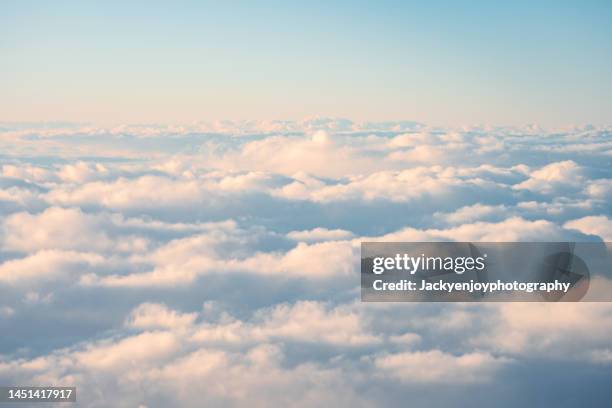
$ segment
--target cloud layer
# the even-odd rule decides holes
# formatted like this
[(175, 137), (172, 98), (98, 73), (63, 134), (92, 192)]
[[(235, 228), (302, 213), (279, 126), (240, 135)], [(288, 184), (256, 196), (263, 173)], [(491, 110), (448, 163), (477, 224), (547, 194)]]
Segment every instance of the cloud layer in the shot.
[[(566, 403), (567, 393), (547, 384), (571, 384), (577, 372), (590, 384), (576, 393), (595, 406), (610, 394), (599, 386), (612, 375), (612, 308), (605, 304), (495, 304), (491, 305), (367, 304), (359, 303), (359, 244), (363, 240), (547, 241), (551, 240), (612, 241), (611, 128), (574, 128), (549, 132), (536, 127), (440, 129), (412, 122), (360, 123), (328, 118), (297, 122), (222, 122), (181, 126), (124, 126), (111, 129), (83, 126), (0, 125), (0, 330), (12, 334), (0, 340), (0, 383), (77, 385), (80, 406), (344, 406), (396, 406), (410, 400), (413, 406), (451, 406), (457, 399), (477, 407), (506, 392), (498, 406), (523, 405), (535, 383), (550, 402)], [(507, 396), (509, 386), (519, 391)]]

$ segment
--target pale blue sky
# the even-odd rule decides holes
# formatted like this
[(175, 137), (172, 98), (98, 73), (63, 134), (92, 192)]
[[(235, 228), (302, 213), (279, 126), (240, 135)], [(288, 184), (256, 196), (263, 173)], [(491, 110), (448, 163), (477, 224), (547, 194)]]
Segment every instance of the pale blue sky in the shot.
[(181, 122), (222, 119), (297, 119), (316, 115), (345, 117), (357, 120), (407, 119), (437, 125), (538, 123), (548, 126), (612, 123), (612, 2), (508, 2), (426, 2), (333, 2), (276, 2), (219, 4), (215, 2), (97, 2), (51, 2), (9, 1), (0, 3), (0, 120), (17, 121), (60, 120), (109, 123), (134, 122)]

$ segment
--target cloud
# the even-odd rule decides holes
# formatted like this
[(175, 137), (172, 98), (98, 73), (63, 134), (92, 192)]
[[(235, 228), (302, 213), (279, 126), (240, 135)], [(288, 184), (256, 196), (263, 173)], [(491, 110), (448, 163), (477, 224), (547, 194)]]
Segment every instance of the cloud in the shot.
[(497, 358), (488, 353), (474, 352), (457, 356), (437, 350), (422, 352), (407, 352), (376, 357), (375, 362), (376, 367), (388, 376), (406, 383), (442, 383), (453, 384), (490, 381), (494, 373), (512, 360), (503, 357)]
[(285, 187), (277, 192), (280, 196), (287, 198), (307, 199), (318, 202), (357, 200), (372, 200), (407, 201), (426, 196), (441, 196), (446, 193), (450, 194), (453, 188), (465, 185), (479, 185), (479, 180), (463, 180), (457, 177), (453, 169), (447, 169), (439, 167), (428, 168), (424, 167), (417, 167), (406, 170), (398, 171), (375, 172), (365, 176), (357, 176), (350, 178), (346, 183), (328, 184), (305, 181), (300, 187)]
[(217, 246), (235, 240), (213, 235), (203, 234), (173, 241), (158, 249), (144, 260), (152, 261), (155, 265), (151, 271), (124, 275), (110, 275), (101, 277), (96, 275), (87, 275), (80, 281), (85, 285), (97, 285), (113, 287), (164, 286), (169, 287), (187, 285), (206, 274), (225, 273), (243, 273), (273, 277), (281, 280), (293, 278), (326, 279), (350, 275), (354, 272), (356, 248), (348, 241), (321, 242), (309, 244), (301, 242), (287, 252), (255, 252), (246, 257), (235, 254), (219, 254)]
[[(306, 137), (272, 136), (264, 139), (247, 142), (238, 150), (227, 151), (219, 155), (209, 155), (207, 159), (217, 168), (246, 170), (256, 167), (261, 170), (287, 175), (303, 171), (318, 176), (339, 177), (355, 172), (354, 162), (360, 161), (362, 166), (358, 173), (380, 166), (371, 158), (362, 154), (363, 144), (367, 144), (367, 140), (352, 140), (361, 146), (343, 143), (324, 132), (318, 131)], [(265, 162), (260, 159), (266, 157)]]
[[(509, 388), (518, 391), (497, 402), (505, 406), (521, 406), (535, 384), (546, 405), (562, 404), (565, 390), (572, 389), (572, 397), (592, 402), (608, 379), (611, 329), (609, 308), (604, 304), (368, 304), (359, 302), (359, 250), (361, 241), (585, 241), (610, 238), (610, 127), (579, 127), (550, 131), (537, 127), (469, 127), (445, 129), (411, 122), (354, 122), (342, 119), (313, 118), (301, 121), (224, 121), (178, 125), (126, 125), (108, 128), (87, 125), (0, 125), (1, 170), (0, 181), (0, 327), (11, 335), (0, 338), (0, 383), (77, 385), (82, 406), (395, 406), (409, 401), (414, 407), (455, 405), (459, 394), (474, 407)], [(583, 388), (572, 387), (576, 371), (586, 379)]]
[(68, 186), (53, 190), (45, 196), (48, 201), (55, 204), (81, 206), (92, 205), (115, 209), (127, 209), (135, 207), (167, 206), (174, 207), (186, 207), (200, 204), (204, 202), (204, 194), (197, 182), (186, 180), (174, 181), (167, 177), (148, 175), (133, 179), (120, 178), (111, 182), (92, 182), (74, 187)]
[(131, 312), (125, 322), (125, 327), (140, 329), (173, 328), (178, 328), (192, 325), (197, 317), (197, 313), (179, 313), (173, 310), (168, 309), (165, 305), (153, 303), (143, 303)]
[(499, 222), (484, 222), (468, 223), (445, 229), (429, 229), (421, 230), (409, 227), (383, 236), (378, 238), (379, 240), (400, 242), (405, 241), (444, 241), (448, 240), (464, 242), (489, 242), (552, 241), (573, 240), (580, 236), (569, 230), (565, 230), (554, 223), (546, 220), (527, 220), (520, 217), (512, 217)]
[(612, 242), (612, 220), (606, 216), (601, 215), (599, 216), (588, 216), (575, 220), (569, 221), (564, 224), (564, 227), (570, 229), (574, 229), (586, 234), (596, 235), (602, 238), (603, 241)]
[(176, 336), (169, 332), (160, 331), (156, 332), (146, 332), (122, 339), (115, 342), (111, 339), (102, 341), (86, 346), (84, 350), (75, 352), (70, 358), (74, 359), (76, 365), (89, 369), (111, 371), (115, 373), (127, 368), (144, 368), (165, 360), (178, 350), (180, 343)]
[(99, 217), (86, 215), (79, 208), (65, 208), (51, 207), (39, 214), (33, 214), (22, 212), (10, 215), (2, 223), (2, 245), (5, 250), (25, 252), (33, 252), (44, 249), (55, 249), (93, 251), (105, 251), (116, 245), (107, 234), (100, 230), (103, 222)]
[(43, 250), (22, 258), (6, 261), (0, 265), (0, 283), (4, 283), (13, 285), (17, 284), (34, 286), (59, 280), (67, 280), (76, 277), (83, 271), (104, 263), (104, 258), (96, 254), (71, 251), (53, 250)]
[(281, 339), (301, 343), (331, 344), (346, 347), (372, 345), (381, 343), (382, 339), (368, 332), (361, 321), (361, 316), (349, 307), (339, 307), (333, 308), (328, 305), (311, 301), (300, 301), (293, 305), (283, 304), (267, 309), (260, 310), (255, 314), (252, 322), (244, 322), (233, 319), (229, 319), (221, 324), (209, 325), (203, 324), (194, 334), (193, 339), (207, 343), (244, 343), (263, 342)]
[(609, 346), (609, 339), (612, 334), (612, 308), (607, 303), (562, 303), (558, 304), (542, 303), (506, 303), (490, 307), (492, 315), (487, 318), (489, 329), (469, 341), (479, 347), (485, 347), (496, 352), (504, 352), (513, 355), (526, 355), (541, 358), (572, 359), (584, 360), (589, 350), (598, 349)]
[(293, 240), (303, 242), (314, 242), (327, 241), (346, 240), (352, 238), (353, 234), (349, 231), (339, 229), (329, 230), (331, 229), (317, 227), (311, 230), (301, 231), (292, 231), (287, 234), (287, 237)]
[(588, 195), (594, 198), (604, 200), (608, 200), (612, 199), (612, 179), (598, 179), (590, 182), (586, 189)]
[(96, 164), (90, 164), (79, 160), (76, 164), (68, 164), (62, 167), (58, 172), (58, 176), (64, 181), (68, 182), (81, 183), (104, 176), (108, 173), (108, 169), (103, 165), (98, 163)]
[(2, 166), (2, 176), (23, 180), (29, 182), (36, 182), (52, 180), (54, 179), (53, 172), (43, 167), (28, 165), (27, 164), (23, 165), (6, 164)]
[(528, 179), (514, 186), (515, 189), (524, 189), (545, 194), (549, 194), (562, 191), (573, 188), (579, 188), (584, 180), (583, 175), (583, 169), (576, 162), (569, 160), (560, 162), (552, 163), (532, 172)]
[(389, 341), (392, 343), (404, 345), (413, 345), (420, 342), (422, 340), (421, 336), (415, 333), (404, 333), (400, 335), (394, 335), (390, 336)]
[(444, 219), (448, 224), (462, 224), (493, 217), (502, 217), (507, 214), (508, 211), (506, 207), (502, 205), (494, 206), (480, 204), (478, 203), (473, 205), (460, 208), (453, 212), (445, 214), (441, 213), (437, 213), (436, 216)]
[[(360, 406), (369, 405), (366, 399), (356, 397), (358, 393), (343, 371), (351, 369), (337, 364), (327, 367), (323, 364), (308, 360), (289, 364), (282, 345), (287, 341), (322, 344), (329, 343), (343, 348), (369, 344), (380, 340), (365, 334), (354, 311), (344, 308), (334, 308), (311, 302), (292, 305), (277, 306), (271, 313), (258, 312), (251, 323), (243, 322), (238, 340), (245, 346), (237, 348), (229, 346), (226, 337), (215, 344), (209, 333), (227, 330), (230, 322), (196, 324), (192, 314), (179, 313), (162, 304), (143, 304), (133, 310), (126, 320), (130, 329), (139, 329), (143, 332), (121, 337), (109, 337), (54, 351), (47, 355), (29, 359), (19, 359), (0, 363), (0, 379), (9, 374), (24, 381), (59, 383), (78, 386), (80, 399), (87, 405), (96, 405), (100, 397), (96, 390), (116, 390), (104, 396), (104, 402), (135, 405), (153, 401), (152, 396), (141, 391), (153, 387), (163, 396), (179, 402), (183, 406), (198, 406), (205, 402), (215, 405), (242, 405), (248, 400), (250, 404), (265, 405), (271, 401), (293, 405), (311, 407), (326, 401), (346, 406)], [(204, 392), (199, 397), (191, 391), (195, 387)], [(160, 330), (150, 331), (152, 323)], [(278, 396), (271, 399), (270, 393)]]

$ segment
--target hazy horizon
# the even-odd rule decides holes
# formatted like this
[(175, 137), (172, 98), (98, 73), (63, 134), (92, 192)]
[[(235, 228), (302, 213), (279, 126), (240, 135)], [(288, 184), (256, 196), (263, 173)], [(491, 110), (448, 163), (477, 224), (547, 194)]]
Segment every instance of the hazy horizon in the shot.
[(612, 15), (612, 3), (599, 1), (574, 3), (542, 2), (513, 2), (509, 4), (439, 2), (426, 5), (417, 2), (337, 3), (239, 3), (232, 6), (213, 2), (142, 3), (106, 2), (98, 4), (62, 1), (47, 3), (23, 1), (0, 4), (0, 51), (4, 58), (0, 70), (0, 113), (2, 120), (17, 121), (48, 120), (89, 121), (97, 123), (182, 122), (218, 119), (296, 119), (318, 115), (365, 120), (408, 119), (444, 126), (483, 123), (509, 125), (536, 123), (552, 127), (578, 123), (609, 124), (612, 108), (609, 68), (612, 64), (612, 30), (608, 23)]

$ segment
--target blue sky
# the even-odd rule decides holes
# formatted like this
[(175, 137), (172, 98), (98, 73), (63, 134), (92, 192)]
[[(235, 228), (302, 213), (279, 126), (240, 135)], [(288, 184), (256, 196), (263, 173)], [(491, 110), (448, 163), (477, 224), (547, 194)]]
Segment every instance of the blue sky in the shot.
[(0, 72), (2, 120), (16, 121), (61, 120), (110, 123), (161, 122), (175, 123), (218, 119), (296, 119), (320, 115), (366, 120), (408, 119), (443, 125), (480, 123), (511, 124), (539, 123), (550, 127), (582, 123), (608, 124), (612, 115), (612, 83), (609, 72), (612, 61), (612, 5), (608, 2), (512, 2), (508, 4), (484, 2), (426, 2), (333, 2), (286, 3), (282, 2), (219, 4), (215, 2), (48, 2), (12, 2), (0, 4), (0, 51), (3, 56)]

